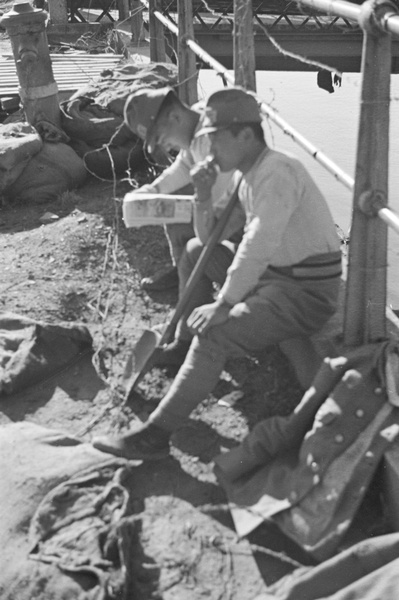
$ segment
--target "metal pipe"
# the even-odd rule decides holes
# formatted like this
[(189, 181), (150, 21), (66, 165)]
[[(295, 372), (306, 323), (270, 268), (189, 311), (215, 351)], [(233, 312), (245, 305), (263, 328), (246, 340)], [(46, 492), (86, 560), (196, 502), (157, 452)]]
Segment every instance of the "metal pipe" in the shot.
[(317, 10), (324, 13), (348, 19), (353, 21), (357, 21), (360, 14), (360, 6), (343, 0), (297, 0), (298, 4), (301, 4)]
[[(297, 0), (298, 3), (309, 7), (330, 15), (333, 15), (358, 22), (362, 11), (361, 6), (350, 3), (343, 0)], [(382, 30), (399, 37), (399, 16), (393, 7), (392, 13), (384, 14), (382, 18), (376, 21)], [(391, 3), (387, 2), (388, 6)]]
[(386, 224), (399, 234), (399, 215), (398, 215), (388, 207), (384, 207), (378, 211), (378, 217), (383, 220)]

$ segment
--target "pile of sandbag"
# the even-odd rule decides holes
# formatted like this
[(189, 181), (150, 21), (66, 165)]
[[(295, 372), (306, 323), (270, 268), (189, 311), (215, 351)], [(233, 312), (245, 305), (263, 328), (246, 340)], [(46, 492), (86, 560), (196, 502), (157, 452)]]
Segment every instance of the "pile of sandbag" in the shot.
[(0, 125), (0, 194), (9, 200), (15, 200), (38, 203), (50, 201), (63, 192), (78, 187), (84, 183), (87, 173), (83, 161), (70, 146), (64, 143), (44, 141), (35, 127), (23, 122), (14, 122)]
[(43, 144), (40, 136), (34, 127), (26, 123), (13, 123), (6, 125), (2, 125), (0, 129), (0, 193), (2, 193), (14, 183), (20, 176), (32, 157), (36, 155), (42, 148)]
[(126, 174), (130, 175), (147, 164), (142, 140), (135, 136), (123, 122), (123, 111), (126, 100), (131, 93), (143, 87), (160, 87), (177, 85), (177, 70), (174, 65), (159, 63), (144, 64), (126, 63), (112, 69), (104, 70), (98, 80), (80, 89), (67, 101), (61, 103), (61, 131), (47, 123), (38, 122), (35, 127), (24, 122), (14, 121), (0, 125), (0, 198), (37, 203), (51, 201), (64, 192), (82, 186), (89, 172), (102, 179), (112, 179)]

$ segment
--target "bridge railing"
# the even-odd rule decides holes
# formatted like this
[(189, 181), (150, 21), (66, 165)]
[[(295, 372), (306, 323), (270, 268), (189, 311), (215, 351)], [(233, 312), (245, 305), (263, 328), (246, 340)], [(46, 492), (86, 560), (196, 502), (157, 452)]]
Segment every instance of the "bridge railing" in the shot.
[[(391, 36), (399, 37), (399, 16), (396, 6), (388, 0), (368, 0), (360, 6), (343, 0), (298, 0), (299, 4), (358, 23), (363, 31), (361, 108), (359, 125), (355, 179), (346, 174), (341, 168), (284, 120), (268, 105), (262, 101), (262, 113), (307, 152), (340, 182), (353, 192), (352, 218), (344, 315), (344, 342), (347, 347), (377, 341), (386, 337), (387, 255), (387, 225), (399, 234), (399, 217), (387, 204), (388, 188), (389, 109), (390, 97)], [(237, 84), (236, 78), (194, 41), (193, 29), (184, 22), (182, 31), (160, 11), (160, 0), (140, 0), (149, 9), (150, 19), (155, 19), (184, 42), (186, 47), (218, 73), (231, 85)], [(190, 73), (186, 73), (185, 81), (190, 81)], [(190, 82), (196, 85), (196, 78)]]

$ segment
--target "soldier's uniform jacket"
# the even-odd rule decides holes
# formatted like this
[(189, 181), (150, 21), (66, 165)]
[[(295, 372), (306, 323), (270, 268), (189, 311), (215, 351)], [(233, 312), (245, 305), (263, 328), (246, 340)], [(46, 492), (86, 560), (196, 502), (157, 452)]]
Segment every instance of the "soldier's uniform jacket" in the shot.
[(215, 470), (227, 490), (238, 535), (246, 535), (270, 516), (284, 532), (320, 560), (332, 555), (349, 526), (380, 460), (386, 448), (396, 437), (399, 431), (399, 414), (398, 347), (389, 341), (358, 348), (342, 357), (325, 360), (313, 383), (294, 412), (289, 417), (274, 417), (260, 422), (241, 445), (231, 451), (216, 458)]

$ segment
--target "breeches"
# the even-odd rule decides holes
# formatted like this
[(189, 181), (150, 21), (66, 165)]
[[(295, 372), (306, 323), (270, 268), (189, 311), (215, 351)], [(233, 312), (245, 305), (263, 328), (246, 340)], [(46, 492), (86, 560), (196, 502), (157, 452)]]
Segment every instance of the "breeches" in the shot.
[[(213, 282), (221, 285), (224, 283), (227, 271), (234, 257), (235, 246), (230, 242), (224, 241), (215, 247), (206, 265), (202, 274), (197, 283), (194, 293), (189, 300), (183, 317), (177, 327), (175, 337), (182, 339), (191, 339), (192, 336), (186, 325), (186, 320), (195, 308), (213, 301)], [(198, 238), (193, 238), (187, 242), (185, 250), (181, 258), (178, 266), (179, 278), (179, 298), (183, 294), (186, 284), (204, 248), (204, 246)]]
[(243, 301), (232, 307), (227, 322), (212, 328), (203, 336), (196, 336), (191, 345), (189, 352), (170, 389), (157, 408), (150, 416), (150, 420), (162, 428), (172, 431), (182, 424), (197, 405), (210, 394), (216, 384), (228, 358), (239, 357), (261, 350), (268, 346), (291, 338), (309, 336), (320, 330), (336, 309), (340, 283), (339, 277), (323, 280), (296, 280), (267, 271), (257, 288)]

